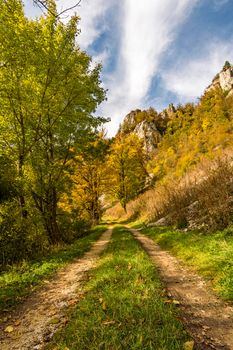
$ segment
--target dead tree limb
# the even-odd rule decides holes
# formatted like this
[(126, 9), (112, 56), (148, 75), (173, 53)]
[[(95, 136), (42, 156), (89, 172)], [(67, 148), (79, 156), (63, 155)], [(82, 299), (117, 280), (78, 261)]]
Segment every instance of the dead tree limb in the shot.
[(48, 5), (47, 2), (47, 0), (33, 0), (34, 3), (42, 9), (44, 9), (54, 16), (54, 17), (58, 18), (65, 13), (74, 9), (79, 6), (82, 0), (80, 0), (74, 5), (61, 11), (61, 12), (57, 14), (52, 11), (51, 10)]

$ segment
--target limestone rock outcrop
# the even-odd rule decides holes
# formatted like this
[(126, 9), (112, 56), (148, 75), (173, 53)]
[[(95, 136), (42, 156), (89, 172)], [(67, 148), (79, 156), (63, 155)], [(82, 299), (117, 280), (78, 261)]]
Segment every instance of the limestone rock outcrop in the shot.
[(126, 135), (130, 133), (133, 133), (143, 140), (144, 144), (144, 149), (149, 157), (153, 155), (156, 151), (159, 143), (161, 141), (166, 129), (168, 123), (175, 111), (175, 108), (171, 103), (165, 110), (158, 114), (153, 108), (146, 110), (139, 110), (139, 109), (132, 111), (128, 114), (127, 114), (122, 123), (119, 130), (119, 133)]
[(146, 152), (146, 154), (151, 154), (152, 152), (153, 154), (156, 149), (159, 142), (161, 141), (162, 137), (161, 133), (160, 133), (156, 127), (155, 123), (148, 121), (144, 120), (136, 126), (133, 132), (139, 137), (139, 138), (144, 140), (144, 148)]
[(231, 95), (233, 94), (233, 66), (232, 66), (227, 62), (228, 63), (226, 66), (226, 62), (223, 68), (215, 77), (212, 81), (212, 83), (207, 87), (206, 92), (214, 88), (219, 87), (228, 94)]
[(226, 70), (222, 70), (219, 74), (219, 83), (222, 89), (222, 90), (226, 91), (231, 90), (233, 89), (233, 67), (231, 67)]

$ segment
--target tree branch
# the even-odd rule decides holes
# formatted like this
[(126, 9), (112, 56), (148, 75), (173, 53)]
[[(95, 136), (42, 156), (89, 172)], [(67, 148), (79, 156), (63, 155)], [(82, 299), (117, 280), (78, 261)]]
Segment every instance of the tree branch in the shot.
[(33, 2), (41, 8), (42, 6), (45, 9), (51, 14), (55, 17), (57, 18), (64, 14), (65, 13), (76, 8), (76, 7), (80, 6), (80, 4), (82, 0), (80, 0), (74, 5), (68, 8), (67, 8), (59, 13), (57, 14), (53, 13), (47, 5), (47, 1), (45, 0), (33, 0)]

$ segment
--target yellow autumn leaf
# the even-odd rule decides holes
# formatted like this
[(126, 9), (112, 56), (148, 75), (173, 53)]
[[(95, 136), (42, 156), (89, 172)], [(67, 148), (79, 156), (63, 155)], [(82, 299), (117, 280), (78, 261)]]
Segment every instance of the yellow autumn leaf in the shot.
[(103, 321), (102, 324), (105, 325), (110, 325), (115, 324), (115, 321), (111, 320), (107, 320), (109, 321)]
[(57, 324), (61, 321), (57, 318), (54, 318), (50, 320), (49, 323), (49, 324), (53, 325), (51, 324)]
[(106, 303), (104, 301), (102, 304), (102, 309), (105, 311), (107, 308)]
[(14, 331), (14, 327), (10, 325), (6, 327), (4, 331), (8, 333), (10, 333)]
[(184, 343), (184, 350), (193, 350), (195, 344), (194, 341), (186, 341), (188, 342)]

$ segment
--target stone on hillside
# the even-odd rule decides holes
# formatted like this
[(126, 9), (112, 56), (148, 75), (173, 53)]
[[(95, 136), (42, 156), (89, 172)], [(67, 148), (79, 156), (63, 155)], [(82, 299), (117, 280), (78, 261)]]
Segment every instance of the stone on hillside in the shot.
[(224, 91), (226, 91), (230, 94), (228, 95), (232, 95), (233, 87), (233, 67), (231, 66), (224, 66), (220, 73), (216, 75), (212, 81), (212, 83), (206, 88), (205, 92), (207, 92), (217, 87), (222, 87), (220, 88)]
[(150, 223), (146, 226), (148, 227), (163, 226), (169, 226), (171, 223), (171, 221), (170, 221), (168, 216), (161, 218), (155, 222)]
[(144, 140), (144, 148), (147, 154), (149, 154), (153, 153), (156, 149), (159, 142), (161, 141), (162, 137), (160, 133), (156, 127), (155, 123), (144, 120), (135, 127), (134, 132), (139, 138)]
[(224, 70), (219, 73), (219, 81), (221, 88), (225, 91), (227, 91), (233, 89), (233, 68), (229, 68), (226, 70)]

